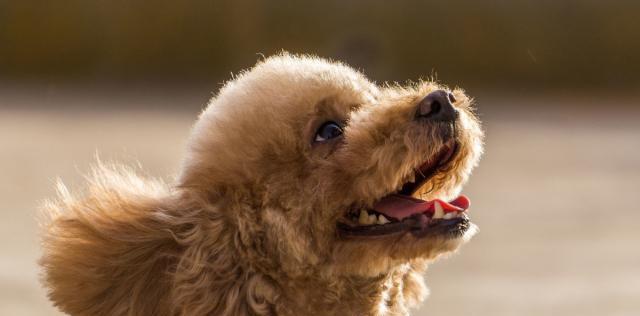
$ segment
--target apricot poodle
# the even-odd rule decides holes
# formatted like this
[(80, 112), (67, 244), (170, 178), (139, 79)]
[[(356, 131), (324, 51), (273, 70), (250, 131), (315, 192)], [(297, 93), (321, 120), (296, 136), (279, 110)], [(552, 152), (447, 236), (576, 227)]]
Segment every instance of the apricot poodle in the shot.
[(61, 184), (59, 198), (44, 206), (50, 220), (43, 224), (43, 282), (53, 303), (61, 310), (72, 315), (405, 315), (428, 294), (422, 276), (428, 264), (441, 255), (455, 251), (477, 231), (467, 216), (469, 199), (458, 195), (481, 154), (483, 135), (469, 98), (459, 89), (450, 90), (432, 81), (405, 85), (377, 85), (347, 65), (319, 58), (282, 53), (266, 59), (227, 82), (202, 113), (192, 131), (181, 172), (174, 183), (145, 179), (125, 167), (99, 165), (94, 171), (87, 192), (73, 196)]

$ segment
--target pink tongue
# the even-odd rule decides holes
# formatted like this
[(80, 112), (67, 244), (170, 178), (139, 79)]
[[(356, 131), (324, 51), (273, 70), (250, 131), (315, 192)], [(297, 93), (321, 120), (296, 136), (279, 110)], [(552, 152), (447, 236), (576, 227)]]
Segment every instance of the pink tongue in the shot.
[(388, 216), (401, 220), (412, 215), (426, 212), (430, 213), (434, 213), (434, 202), (438, 201), (441, 205), (445, 213), (467, 210), (470, 204), (470, 200), (466, 196), (462, 195), (450, 202), (447, 202), (439, 199), (435, 199), (430, 201), (426, 201), (403, 195), (393, 194), (383, 198), (373, 206), (374, 210)]

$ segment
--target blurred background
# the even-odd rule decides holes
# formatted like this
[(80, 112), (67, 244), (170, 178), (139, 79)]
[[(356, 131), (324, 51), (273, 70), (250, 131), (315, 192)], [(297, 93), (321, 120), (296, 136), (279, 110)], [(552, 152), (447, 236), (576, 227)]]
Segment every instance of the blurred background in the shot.
[(259, 58), (282, 51), (315, 54), (345, 61), (379, 83), (434, 78), (447, 85), (464, 87), (474, 98), (487, 133), (486, 154), (464, 192), (473, 200), (472, 217), (482, 230), (459, 254), (433, 265), (426, 277), (432, 293), (417, 315), (640, 315), (640, 291), (640, 208), (632, 202), (640, 186), (640, 2), (629, 0), (538, 1), (534, 0), (488, 1), (435, 1), (329, 0), (314, 2), (288, 1), (80, 1), (3, 0), (0, 9), (0, 315), (58, 315), (39, 285), (36, 261), (39, 255), (36, 209), (43, 200), (54, 195), (54, 183), (58, 177), (77, 190), (97, 152), (105, 160), (141, 165), (148, 174), (170, 180), (176, 174), (189, 128), (207, 101), (233, 73), (252, 66)]

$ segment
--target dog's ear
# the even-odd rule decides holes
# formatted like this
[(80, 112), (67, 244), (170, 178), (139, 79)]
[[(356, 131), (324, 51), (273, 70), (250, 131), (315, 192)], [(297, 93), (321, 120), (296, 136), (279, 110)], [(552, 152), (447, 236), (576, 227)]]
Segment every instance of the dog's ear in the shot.
[(236, 314), (240, 313), (269, 314), (271, 304), (275, 298), (275, 292), (268, 279), (251, 271), (241, 261), (237, 252), (238, 235), (235, 225), (229, 223), (214, 204), (199, 201), (185, 192), (178, 192), (159, 181), (144, 180), (125, 168), (97, 166), (92, 175), (88, 192), (82, 197), (74, 197), (60, 184), (58, 200), (45, 204), (44, 213), (48, 217), (43, 224), (43, 253), (40, 263), (43, 269), (42, 279), (51, 300), (63, 311), (73, 315), (165, 315)]

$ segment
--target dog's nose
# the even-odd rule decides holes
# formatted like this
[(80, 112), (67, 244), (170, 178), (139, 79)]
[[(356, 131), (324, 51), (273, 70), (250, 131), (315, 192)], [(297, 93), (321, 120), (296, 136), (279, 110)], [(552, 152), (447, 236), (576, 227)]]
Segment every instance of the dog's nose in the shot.
[(419, 102), (416, 117), (418, 119), (424, 119), (434, 121), (455, 121), (458, 117), (458, 113), (452, 104), (456, 101), (452, 93), (444, 90), (437, 90), (428, 94), (424, 99)]

